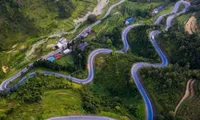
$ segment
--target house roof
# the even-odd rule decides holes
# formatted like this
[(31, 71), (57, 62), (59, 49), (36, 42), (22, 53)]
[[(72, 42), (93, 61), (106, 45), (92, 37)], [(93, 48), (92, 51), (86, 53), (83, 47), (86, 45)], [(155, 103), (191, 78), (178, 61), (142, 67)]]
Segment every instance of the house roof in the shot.
[(67, 40), (67, 39), (63, 37), (64, 38), (58, 39), (60, 40), (56, 43), (58, 44), (59, 43), (63, 44), (67, 44), (71, 41), (69, 40)]
[(61, 58), (61, 54), (57, 54), (53, 56), (56, 58), (57, 59)]
[(51, 56), (52, 57), (47, 58), (48, 61), (54, 62), (56, 59), (55, 58)]
[(134, 18), (132, 17), (128, 17), (130, 18), (126, 18), (125, 22), (128, 21), (129, 22), (133, 22), (134, 20)]
[(66, 54), (72, 51), (71, 50), (71, 49), (67, 49), (62, 52)]
[(58, 42), (57, 45), (60, 49), (63, 45), (62, 43)]

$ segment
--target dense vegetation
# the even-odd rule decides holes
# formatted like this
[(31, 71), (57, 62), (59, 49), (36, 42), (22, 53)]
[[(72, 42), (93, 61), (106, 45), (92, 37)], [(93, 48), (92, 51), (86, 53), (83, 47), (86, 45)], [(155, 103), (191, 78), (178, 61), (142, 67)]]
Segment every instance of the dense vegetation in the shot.
[[(8, 119), (14, 119), (27, 117), (26, 114), (20, 116), (16, 113), (25, 112), (26, 108), (26, 107), (34, 105), (38, 106), (42, 101), (43, 99), (43, 93), (48, 90), (62, 89), (66, 89), (68, 90), (73, 89), (73, 87), (72, 83), (71, 83), (65, 79), (52, 76), (46, 76), (38, 74), (37, 73), (37, 77), (30, 78), (23, 84), (19, 86), (19, 88), (12, 92), (6, 95), (3, 93), (1, 93), (0, 100), (0, 110), (1, 108), (0, 115), (0, 119), (3, 120), (8, 118), (9, 115), (11, 117)], [(32, 117), (37, 117), (38, 114), (41, 115), (43, 114), (42, 111), (36, 111)], [(35, 108), (34, 107), (31, 109), (37, 109), (41, 107)], [(31, 117), (32, 116), (28, 116), (28, 118), (27, 119)], [(28, 114), (30, 115), (31, 113)]]
[(138, 56), (142, 56), (142, 57), (151, 59), (155, 61), (156, 59), (156, 61), (160, 61), (160, 59), (154, 48), (151, 43), (150, 40), (149, 36), (148, 36), (150, 31), (154, 29), (159, 28), (158, 26), (150, 27), (152, 26), (145, 25), (143, 26), (136, 27), (129, 32), (128, 39), (129, 45), (131, 49), (132, 53)]
[[(133, 82), (130, 76), (130, 70), (132, 63), (140, 60), (135, 59), (131, 54), (119, 55), (115, 53), (111, 53), (113, 54), (107, 56), (103, 60), (101, 56), (96, 59), (96, 73), (94, 83), (89, 85), (84, 85), (83, 88), (78, 90), (82, 97), (82, 109), (87, 113), (104, 115), (108, 116), (115, 117), (122, 119), (142, 119), (145, 117), (144, 110), (144, 105), (138, 92), (136, 87)], [(21, 107), (28, 105), (27, 107), (34, 103), (40, 104), (43, 100), (43, 92), (54, 89), (70, 89), (72, 84), (68, 81), (64, 79), (53, 76), (46, 76), (38, 74), (37, 73), (37, 77), (29, 78), (24, 84), (20, 85), (18, 89), (12, 93), (8, 94), (10, 95), (2, 98), (8, 102), (10, 101), (21, 104)], [(1, 112), (1, 117), (2, 119), (7, 115), (15, 117), (14, 116), (18, 112), (16, 108), (12, 106), (12, 111), (8, 113), (7, 111)], [(43, 113), (38, 111), (37, 114), (32, 116), (37, 118), (38, 114), (41, 118), (43, 115)], [(118, 61), (114, 60), (118, 59)], [(130, 62), (123, 62), (128, 61)]]
[(199, 34), (195, 34), (191, 35), (188, 34), (182, 30), (177, 27), (179, 26), (175, 26), (168, 31), (160, 34), (159, 35), (158, 41), (159, 43), (166, 52), (168, 54), (170, 62), (173, 64), (174, 64), (178, 63), (179, 65), (188, 69), (190, 68), (193, 69), (199, 69), (200, 67), (200, 36)]
[(16, 96), (15, 96), (17, 100), (22, 101), (20, 102), (31, 103), (38, 102), (42, 100), (42, 95), (46, 89), (55, 89), (68, 88), (70, 85), (70, 83), (64, 79), (62, 79), (50, 76), (53, 78), (49, 79), (43, 79), (44, 76), (42, 75), (36, 74), (41, 77), (28, 78), (30, 79), (24, 83), (25, 84), (19, 86), (19, 87), (16, 91)]
[[(123, 48), (123, 45), (121, 37), (122, 27), (121, 25), (118, 25), (112, 29), (112, 31), (105, 32), (98, 34), (100, 35), (95, 36), (95, 39), (92, 39), (92, 44), (94, 44), (95, 45), (97, 43), (99, 43), (100, 46), (104, 48), (114, 48), (118, 49)], [(95, 41), (95, 44), (94, 43)]]
[(0, 71), (0, 79), (3, 78), (4, 78), (5, 74), (1, 69)]
[(72, 56), (74, 64), (74, 67), (77, 69), (82, 70), (86, 70), (87, 59), (88, 55), (89, 48), (88, 48), (83, 51), (82, 51), (77, 47), (73, 49), (75, 50), (72, 51)]
[(92, 14), (88, 16), (87, 20), (89, 23), (93, 23), (97, 20), (97, 16), (93, 14)]
[[(156, 118), (159, 120), (184, 120), (187, 113), (187, 120), (197, 120), (199, 111), (195, 111), (189, 103), (192, 101), (196, 101), (197, 107), (199, 104), (198, 100), (199, 98), (199, 85), (200, 80), (199, 79), (200, 75), (198, 69), (199, 71), (200, 64), (199, 66), (200, 61), (199, 60), (200, 56), (199, 51), (200, 47), (199, 34), (190, 35), (186, 33), (177, 25), (175, 26), (169, 29), (169, 31), (162, 32), (156, 39), (162, 48), (166, 52), (167, 56), (168, 54), (169, 62), (173, 64), (165, 68), (144, 68), (140, 70), (141, 77), (144, 81), (144, 86), (148, 89), (151, 96), (155, 104), (157, 109), (157, 113)], [(195, 96), (192, 100), (188, 100), (184, 103), (184, 107), (180, 107), (180, 111), (174, 118), (174, 110), (177, 104), (184, 92), (186, 83), (190, 79), (196, 80), (195, 92)], [(193, 113), (190, 115), (188, 114)]]
[[(119, 55), (115, 53), (111, 53), (113, 54), (108, 56), (105, 56), (104, 60), (102, 57), (97, 58), (95, 62), (96, 64), (96, 74), (94, 79), (94, 83), (90, 87), (90, 92), (85, 92), (84, 97), (84, 101), (86, 105), (84, 106), (87, 111), (93, 112), (97, 112), (103, 109), (105, 111), (109, 110), (117, 112), (118, 111), (121, 115), (125, 115), (127, 111), (129, 113), (128, 116), (131, 119), (144, 119), (145, 116), (143, 111), (144, 109), (143, 103), (141, 103), (141, 97), (138, 92), (136, 87), (133, 82), (131, 78), (130, 70), (133, 62), (140, 61), (140, 60), (135, 58), (131, 53), (127, 54)], [(94, 94), (90, 95), (91, 91)], [(96, 100), (97, 98), (101, 101)]]
[(189, 10), (191, 12), (196, 12), (200, 10), (199, 6), (200, 8), (200, 2), (197, 0), (192, 0), (191, 2), (191, 6)]
[[(175, 118), (172, 116), (174, 115), (173, 112), (175, 108), (178, 101), (183, 94), (185, 89), (186, 82), (190, 79), (193, 79), (198, 81), (196, 82), (200, 82), (199, 77), (200, 79), (200, 75), (199, 71), (189, 70), (187, 70), (178, 66), (179, 65), (174, 65), (176, 66), (171, 66), (164, 68), (145, 68), (141, 69), (140, 73), (142, 78), (144, 81), (144, 86), (149, 90), (151, 97), (152, 97), (157, 109), (157, 116), (159, 120), (173, 120), (173, 119), (177, 120), (181, 120), (185, 117), (178, 116)], [(200, 90), (198, 89), (196, 95), (197, 93), (199, 97)], [(192, 112), (197, 115), (195, 111)]]
[[(37, 35), (39, 31), (32, 22), (32, 20), (30, 19), (22, 13), (22, 10), (20, 5), (14, 0), (4, 1), (0, 1), (0, 14), (1, 18), (0, 23), (0, 50), (6, 50), (10, 48), (11, 46), (9, 38), (10, 39), (15, 39), (11, 41), (14, 43), (21, 41), (23, 41), (25, 36), (23, 37), (19, 37), (21, 33), (22, 34), (26, 34), (29, 36), (37, 36)], [(31, 28), (31, 32), (30, 30)]]
[[(130, 0), (128, 1), (139, 2), (147, 2), (158, 1), (160, 0)], [(177, 0), (164, 0), (167, 2), (175, 2), (179, 0)]]
[(129, 16), (130, 17), (131, 16), (139, 18), (147, 18), (151, 17), (151, 11), (153, 8), (153, 6), (146, 8), (143, 9), (132, 7), (131, 4), (130, 5), (127, 1), (126, 3), (122, 5), (121, 10), (120, 10), (123, 15), (125, 16)]
[[(69, 18), (72, 14), (75, 7), (70, 0), (60, 0), (56, 2), (58, 9), (59, 7), (58, 13), (58, 17), (61, 18)], [(50, 4), (54, 3), (52, 4), (55, 4), (55, 0), (51, 0), (52, 3)]]
[(40, 67), (50, 69), (56, 71), (63, 71), (74, 72), (76, 70), (74, 66), (70, 64), (62, 65), (58, 64), (54, 62), (51, 62), (47, 60), (39, 60), (35, 62), (34, 63), (32, 68), (39, 68)]
[(192, 98), (186, 101), (182, 104), (181, 108), (178, 112), (177, 114), (178, 116), (182, 116), (182, 118), (189, 120), (199, 120), (199, 116), (200, 112), (199, 110), (200, 106), (200, 97), (199, 93), (200, 89), (199, 91), (200, 87), (200, 82), (196, 82), (195, 85), (195, 90), (196, 88), (195, 92), (195, 96)]
[[(75, 110), (79, 110), (78, 114), (82, 114), (86, 113), (103, 115), (107, 116), (116, 117), (122, 119), (145, 119), (145, 106), (139, 93), (131, 78), (130, 71), (132, 64), (138, 61), (143, 61), (145, 60), (136, 58), (136, 56), (141, 56), (149, 59), (152, 61), (158, 61), (160, 60), (154, 49), (150, 43), (148, 35), (149, 31), (157, 27), (144, 26), (133, 29), (129, 35), (129, 44), (131, 48), (131, 52), (123, 55), (119, 55), (115, 53), (115, 48), (122, 48), (121, 34), (121, 25), (116, 27), (115, 27), (110, 31), (103, 32), (93, 38), (90, 42), (90, 44), (86, 50), (82, 51), (75, 47), (72, 53), (74, 64), (61, 65), (44, 60), (40, 60), (34, 63), (34, 67), (42, 67), (54, 70), (55, 71), (62, 71), (73, 72), (78, 70), (81, 71), (85, 71), (88, 53), (95, 48), (102, 47), (112, 48), (114, 52), (104, 58), (101, 56), (96, 59), (95, 75), (94, 82), (89, 85), (83, 85), (82, 88), (72, 92), (72, 96), (76, 96), (77, 93), (81, 95), (81, 107), (68, 106), (67, 103), (62, 103), (61, 109), (63, 114), (61, 114), (59, 110), (59, 114), (64, 115), (76, 114)], [(199, 35), (195, 34), (191, 36), (186, 34), (182, 35), (179, 31), (174, 33), (174, 31), (179, 29), (178, 27), (161, 34), (158, 39), (161, 46), (167, 51), (170, 61), (174, 65), (163, 69), (149, 68), (145, 68), (141, 70), (141, 77), (144, 81), (144, 85), (149, 89), (149, 92), (157, 107), (158, 111), (156, 117), (160, 120), (174, 120), (172, 119), (180, 120), (185, 119), (181, 116), (186, 112), (180, 112), (176, 118), (173, 118), (173, 111), (176, 104), (184, 90), (186, 81), (189, 79), (194, 79), (198, 81), (200, 76), (199, 71), (189, 70), (190, 68), (199, 69)], [(65, 94), (70, 91), (73, 85), (68, 81), (62, 78), (58, 78), (54, 76), (46, 76), (38, 74), (37, 77), (31, 78), (22, 85), (15, 91), (6, 95), (2, 91), (0, 99), (0, 119), (6, 119), (8, 115), (14, 119), (18, 119), (25, 115), (26, 108), (30, 107), (32, 110), (28, 111), (26, 115), (30, 118), (29, 114), (38, 113), (31, 116), (37, 119), (43, 119), (45, 114), (50, 114), (56, 112), (51, 110), (44, 111), (43, 107), (47, 105), (42, 103), (44, 99), (44, 94), (46, 91), (58, 89), (63, 89), (68, 90), (62, 93)], [(135, 15), (144, 18), (148, 18), (150, 15), (151, 6), (147, 9), (141, 10), (129, 7), (125, 9), (125, 4), (122, 8), (122, 12), (124, 16), (130, 16)], [(59, 6), (57, 18), (66, 18), (71, 15), (66, 13), (75, 7), (69, 5), (62, 2), (55, 4)], [(192, 101), (188, 102), (198, 102), (200, 91), (198, 86), (196, 92), (196, 98)], [(55, 5), (51, 3), (54, 0), (46, 2), (48, 6)], [(193, 105), (189, 106), (185, 105), (184, 108), (192, 109)], [(35, 107), (31, 108), (31, 107), (37, 104), (41, 105), (39, 108)], [(51, 93), (50, 99), (56, 93)], [(195, 109), (193, 109), (193, 115), (196, 114)], [(56, 94), (57, 99), (61, 94)], [(0, 50), (5, 50), (1, 46)], [(5, 75), (0, 73), (0, 77)], [(198, 113), (195, 117), (198, 119)], [(55, 103), (51, 100), (51, 104)], [(192, 116), (188, 118), (194, 119)], [(68, 96), (64, 99), (69, 99)], [(58, 115), (55, 113), (54, 116)]]
[[(0, 1), (0, 17), (1, 15), (0, 22), (0, 51), (9, 49), (13, 46), (12, 45), (20, 42), (24, 42), (28, 37), (37, 37), (46, 31), (44, 28), (40, 28), (40, 27), (36, 25), (36, 20), (37, 22), (38, 18), (34, 18), (25, 12), (27, 12), (26, 4), (29, 2), (31, 3), (30, 1), (26, 1), (6, 0), (2, 0), (4, 1)], [(54, 1), (56, 0), (43, 0), (44, 8), (45, 9), (50, 12), (56, 13), (58, 14), (58, 18), (66, 18), (70, 17), (73, 12), (75, 8), (71, 1), (69, 0), (60, 0), (56, 2)]]

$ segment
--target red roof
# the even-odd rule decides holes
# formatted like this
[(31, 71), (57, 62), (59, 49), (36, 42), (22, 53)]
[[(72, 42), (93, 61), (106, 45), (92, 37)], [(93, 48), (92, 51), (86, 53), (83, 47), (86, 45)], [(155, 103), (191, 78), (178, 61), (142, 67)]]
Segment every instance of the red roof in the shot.
[(57, 59), (61, 58), (61, 54), (57, 54), (53, 56), (56, 58)]

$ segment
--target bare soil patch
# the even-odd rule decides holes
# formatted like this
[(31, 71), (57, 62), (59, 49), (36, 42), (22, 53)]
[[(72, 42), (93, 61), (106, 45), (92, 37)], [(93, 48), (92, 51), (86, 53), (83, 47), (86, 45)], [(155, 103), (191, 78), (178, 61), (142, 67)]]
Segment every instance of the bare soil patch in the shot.
[(195, 33), (199, 31), (197, 20), (198, 19), (194, 16), (191, 16), (185, 25), (185, 31), (186, 31), (190, 34), (191, 34)]

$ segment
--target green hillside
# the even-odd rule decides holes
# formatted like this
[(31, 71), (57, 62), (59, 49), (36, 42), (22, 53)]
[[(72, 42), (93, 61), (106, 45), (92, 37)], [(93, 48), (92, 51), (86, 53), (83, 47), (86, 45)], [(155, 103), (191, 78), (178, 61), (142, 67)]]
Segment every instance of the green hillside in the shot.
[[(92, 28), (87, 37), (79, 38), (67, 44), (67, 48), (71, 50), (71, 53), (64, 54), (64, 50), (52, 56), (57, 59), (53, 62), (41, 58), (42, 56), (56, 50), (55, 44), (60, 37), (48, 37), (62, 32), (66, 32), (74, 30), (75, 26), (73, 21), (78, 18), (82, 18), (98, 4), (99, 0), (0, 0), (0, 84), (7, 78), (7, 87), (11, 87), (11, 91), (0, 91), (0, 120), (41, 120), (53, 117), (77, 115), (107, 116), (121, 120), (145, 120), (147, 115), (145, 103), (141, 95), (144, 90), (138, 87), (143, 87), (149, 98), (153, 108), (154, 120), (199, 120), (200, 92), (200, 34), (197, 32), (193, 34), (188, 34), (184, 29), (185, 23), (191, 15), (195, 15), (199, 21), (200, 15), (199, 8), (192, 7), (185, 13), (174, 19), (172, 25), (168, 31), (164, 30), (166, 21), (165, 17), (160, 25), (153, 25), (154, 21), (162, 14), (169, 13), (173, 8), (177, 0), (127, 0), (113, 9), (108, 17), (101, 20), (100, 23)], [(93, 15), (95, 19), (88, 22), (88, 19), (79, 26), (76, 32), (68, 35), (67, 33), (60, 35), (67, 39), (71, 39), (94, 22), (102, 18), (110, 6), (121, 0), (109, 0), (101, 15), (97, 16)], [(177, 111), (175, 109), (182, 96), (184, 95), (186, 84), (188, 80), (195, 81), (194, 85), (190, 84), (190, 96), (181, 103)], [(162, 67), (155, 68), (161, 61), (157, 47), (153, 39), (155, 39), (161, 49), (168, 59), (163, 62)], [(161, 5), (165, 8), (157, 14), (153, 14), (153, 9)], [(19, 82), (24, 77), (28, 78), (15, 89), (12, 86)], [(124, 24), (128, 17), (133, 17), (134, 21), (127, 25)], [(161, 30), (159, 35), (155, 36), (149, 34), (154, 30)], [(130, 24), (140, 24), (129, 31), (124, 31), (131, 27)], [(122, 49), (127, 45), (123, 43), (126, 38), (129, 46), (128, 50)], [(77, 80), (72, 77), (84, 80), (78, 84), (71, 82)], [(133, 80), (137, 73), (141, 81)], [(82, 51), (80, 47), (84, 43), (88, 44)], [(138, 66), (142, 67), (138, 72), (130, 72), (136, 70)], [(109, 49), (114, 51), (108, 54), (104, 54)], [(24, 68), (28, 68), (28, 72), (20, 71)], [(13, 80), (11, 76), (20, 76)], [(35, 47), (36, 43), (44, 42)], [(164, 63), (170, 63), (164, 68)], [(29, 55), (27, 51), (30, 51), (35, 48)], [(142, 84), (137, 87), (139, 81)], [(0, 88), (5, 89), (4, 84)], [(147, 66), (154, 64), (154, 67)], [(166, 57), (161, 56), (163, 60)], [(121, 35), (127, 34), (126, 37)], [(32, 66), (28, 65), (33, 62)], [(124, 55), (121, 51), (125, 51)], [(133, 65), (140, 62), (138, 65)], [(91, 70), (91, 65), (94, 69)], [(97, 49), (95, 52), (91, 52)]]
[(69, 31), (69, 30), (74, 28), (73, 19), (74, 19), (83, 15), (88, 11), (93, 9), (96, 4), (96, 1), (89, 0), (81, 1), (60, 0), (56, 2), (55, 0), (22, 0), (24, 1), (17, 0), (19, 1), (13, 0), (4, 0), (0, 2), (0, 50), (10, 50), (11, 48), (14, 44), (26, 41), (32, 38), (39, 38), (46, 35), (60, 30), (64, 30)]

